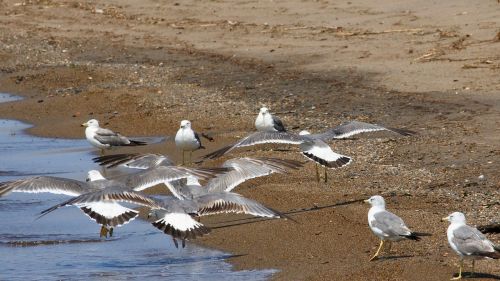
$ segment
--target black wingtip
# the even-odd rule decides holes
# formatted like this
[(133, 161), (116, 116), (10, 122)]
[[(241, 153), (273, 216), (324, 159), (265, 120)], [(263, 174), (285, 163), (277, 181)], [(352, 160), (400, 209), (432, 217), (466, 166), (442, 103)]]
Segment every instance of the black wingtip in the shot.
[(498, 223), (494, 223), (486, 225), (478, 226), (477, 229), (483, 233), (487, 234), (488, 233), (500, 233), (500, 222), (496, 222)]
[(404, 129), (392, 128), (388, 128), (389, 130), (399, 134), (403, 136), (410, 136), (417, 135), (417, 132), (410, 130)]
[(143, 146), (148, 144), (147, 142), (135, 140), (129, 140), (130, 142), (129, 146)]
[(222, 156), (233, 147), (231, 146), (227, 146), (210, 153), (203, 156), (202, 155), (202, 159), (206, 160), (207, 159), (214, 159), (218, 158)]
[(432, 236), (432, 234), (428, 233), (413, 232), (411, 233), (409, 234), (411, 235), (403, 236), (406, 238), (411, 240), (420, 241), (421, 239), (421, 237), (426, 236)]

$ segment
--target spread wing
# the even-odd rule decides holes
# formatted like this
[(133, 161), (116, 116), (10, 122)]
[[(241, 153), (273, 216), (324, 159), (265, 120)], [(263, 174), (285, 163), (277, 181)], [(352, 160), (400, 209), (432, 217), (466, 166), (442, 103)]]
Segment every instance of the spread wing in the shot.
[(146, 169), (155, 167), (160, 166), (174, 166), (175, 164), (168, 156), (160, 154), (146, 153), (148, 154), (118, 154), (102, 156), (93, 158), (92, 160), (102, 166), (104, 166), (107, 168), (112, 168), (121, 165), (130, 168), (142, 169)]
[(219, 175), (208, 182), (206, 188), (208, 192), (215, 192), (230, 191), (243, 182), (250, 179), (268, 175), (274, 173), (285, 173), (287, 169), (297, 169), (302, 166), (301, 162), (293, 160), (286, 160), (274, 158), (267, 158), (263, 157), (261, 158), (238, 158), (229, 160), (223, 163), (223, 167), (232, 168), (232, 170), (224, 174)]
[(196, 198), (195, 199), (198, 205), (198, 216), (226, 213), (242, 213), (262, 217), (267, 217), (276, 218), (281, 217), (279, 213), (253, 200), (244, 197), (238, 194), (229, 192), (221, 192), (219, 193), (214, 193), (206, 194)]
[(334, 139), (339, 139), (348, 138), (355, 135), (363, 133), (373, 132), (386, 130), (392, 132), (405, 136), (413, 135), (417, 133), (409, 130), (401, 129), (386, 127), (380, 125), (367, 123), (358, 121), (350, 121), (344, 123), (325, 132), (320, 134), (315, 134), (311, 135), (311, 137), (327, 141)]
[(225, 154), (236, 148), (268, 143), (275, 143), (296, 144), (300, 144), (304, 142), (310, 141), (310, 139), (306, 137), (298, 135), (285, 132), (270, 132), (267, 131), (263, 132), (256, 132), (231, 145), (222, 148), (202, 157), (205, 159), (214, 159), (220, 157)]
[(86, 206), (90, 203), (103, 202), (125, 202), (137, 205), (144, 206), (152, 208), (161, 208), (161, 206), (152, 198), (148, 196), (141, 193), (129, 190), (121, 186), (113, 186), (104, 189), (83, 194), (63, 202), (45, 210), (40, 213), (40, 217), (45, 215), (62, 207), (72, 205), (81, 207), (82, 206)]
[(38, 193), (47, 192), (55, 194), (62, 194), (72, 196), (77, 196), (91, 191), (94, 189), (85, 182), (69, 179), (57, 177), (43, 176), (39, 176), (30, 178), (0, 183), (0, 196), (13, 192)]

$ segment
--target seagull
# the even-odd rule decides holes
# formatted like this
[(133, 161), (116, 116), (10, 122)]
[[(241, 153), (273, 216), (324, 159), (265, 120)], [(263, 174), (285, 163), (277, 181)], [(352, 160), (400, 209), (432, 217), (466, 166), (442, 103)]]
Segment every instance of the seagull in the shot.
[(364, 201), (372, 205), (368, 213), (368, 222), (371, 229), (374, 234), (382, 240), (376, 252), (370, 261), (377, 259), (386, 239), (389, 243), (389, 251), (393, 241), (399, 241), (404, 239), (408, 239), (417, 241), (421, 240), (421, 236), (429, 236), (432, 234), (412, 232), (405, 224), (401, 218), (385, 209), (385, 201), (383, 197), (378, 195), (375, 195)]
[[(227, 172), (229, 168), (189, 168), (173, 166), (161, 166), (156, 168), (144, 170), (134, 174), (128, 174), (115, 177), (109, 180), (104, 178), (97, 170), (88, 171), (87, 182), (57, 177), (44, 176), (40, 176), (0, 183), (0, 197), (6, 195), (11, 192), (16, 192), (35, 193), (48, 192), (55, 194), (65, 194), (73, 197), (100, 191), (112, 186), (115, 192), (120, 188), (126, 192), (138, 192), (163, 182), (181, 179), (192, 175), (201, 179), (207, 179), (212, 177), (219, 173)], [(101, 225), (100, 237), (107, 236), (108, 231), (111, 237), (113, 231), (113, 227), (122, 225), (133, 219), (138, 215), (137, 211), (122, 206), (114, 202), (88, 202), (88, 204), (82, 203), (77, 205), (87, 215)]]
[[(155, 219), (151, 224), (165, 233), (172, 236), (175, 246), (178, 247), (178, 243), (176, 239), (181, 239), (182, 243), (182, 247), (185, 247), (185, 240), (194, 239), (209, 233), (210, 229), (194, 219), (193, 216), (201, 216), (224, 213), (243, 213), (261, 217), (276, 218), (284, 217), (285, 216), (253, 200), (244, 197), (235, 193), (217, 189), (206, 189), (200, 185), (196, 177), (188, 176), (186, 184), (181, 183), (180, 180), (173, 181), (173, 185), (189, 189), (190, 193), (180, 200), (172, 196), (168, 196), (161, 200), (144, 195), (137, 192), (114, 185), (109, 186), (103, 189), (89, 192), (61, 203), (41, 212), (42, 217), (43, 216), (61, 207), (71, 205), (77, 206), (97, 204), (119, 204), (116, 202), (126, 202), (152, 208), (148, 217)], [(291, 161), (286, 165), (295, 167), (297, 161)], [(215, 186), (221, 188), (220, 180)], [(235, 178), (234, 175), (229, 178)]]
[(201, 142), (200, 138), (197, 132), (193, 131), (191, 128), (191, 122), (187, 120), (182, 120), (179, 129), (176, 134), (175, 139), (176, 146), (182, 151), (182, 164), (185, 165), (185, 152), (189, 150), (189, 161), (191, 161), (192, 151), (200, 149), (205, 149)]
[(181, 239), (182, 243), (182, 247), (185, 247), (185, 241), (199, 237), (209, 233), (210, 229), (192, 217), (197, 217), (225, 213), (247, 214), (260, 217), (273, 218), (280, 218), (285, 216), (253, 200), (244, 197), (236, 193), (230, 192), (204, 193), (202, 185), (183, 185), (192, 189), (197, 186), (201, 194), (195, 195), (190, 199), (186, 199), (180, 200), (172, 196), (169, 196), (160, 201), (161, 208), (153, 208), (147, 217), (155, 219), (151, 224), (165, 233), (172, 236), (175, 246), (178, 247), (178, 243), (176, 239)]
[(101, 155), (104, 154), (104, 149), (108, 149), (112, 147), (119, 146), (140, 146), (148, 144), (142, 141), (132, 140), (120, 134), (104, 128), (100, 128), (97, 119), (92, 119), (80, 125), (86, 127), (85, 132), (86, 138), (90, 143), (92, 145), (100, 149), (101, 151)]
[(255, 126), (258, 132), (259, 131), (273, 131), (286, 132), (286, 130), (281, 120), (277, 117), (272, 115), (266, 107), (261, 107), (258, 115), (255, 121)]
[[(247, 180), (268, 175), (274, 173), (284, 173), (289, 169), (298, 169), (304, 164), (298, 161), (264, 157), (252, 158), (237, 158), (228, 160), (223, 163), (222, 167), (212, 169), (221, 169), (221, 173), (219, 173), (209, 180), (205, 187), (207, 191), (215, 192), (230, 191), (243, 182)], [(92, 160), (108, 168), (112, 168), (121, 165), (129, 168), (144, 169), (155, 169), (160, 166), (172, 164), (167, 155), (157, 154), (147, 153), (149, 154), (120, 154), (97, 157)], [(166, 181), (164, 182), (173, 195), (179, 199), (192, 199), (192, 195), (181, 195), (184, 193), (191, 193), (190, 189), (186, 191), (173, 187), (172, 182)], [(196, 183), (191, 184), (196, 186)], [(192, 177), (185, 177), (188, 179)]]
[[(197, 179), (191, 176), (180, 180), (165, 182), (173, 197), (168, 197), (161, 202), (162, 208), (153, 208), (148, 216), (155, 219), (153, 225), (165, 233), (172, 236), (174, 243), (178, 248), (177, 239), (181, 239), (183, 248), (186, 241), (209, 233), (210, 229), (193, 219), (192, 215), (201, 216), (222, 213), (243, 213), (261, 217), (277, 218), (285, 216), (252, 200), (231, 191), (238, 185), (247, 180), (275, 173), (284, 173), (289, 169), (299, 169), (302, 165), (300, 161), (261, 157), (262, 158), (239, 158), (227, 160), (221, 167), (230, 169), (228, 173), (220, 174), (209, 180), (205, 186), (201, 186)], [(160, 154), (122, 154), (114, 157), (106, 156), (94, 158), (97, 162), (108, 167), (114, 167), (121, 165), (131, 168), (150, 169), (169, 161), (168, 157)]]
[[(256, 132), (231, 145), (222, 148), (202, 157), (205, 159), (214, 159), (220, 157), (236, 148), (268, 143), (282, 143), (299, 145), (302, 155), (325, 168), (325, 182), (327, 182), (326, 170), (327, 168), (332, 169), (343, 167), (351, 163), (352, 159), (349, 157), (333, 152), (329, 145), (319, 138), (315, 138), (306, 131), (302, 131), (299, 135), (286, 132)], [(316, 165), (316, 178), (319, 182), (319, 175), (318, 168)]]
[[(0, 183), (0, 197), (6, 195), (11, 192), (38, 193), (48, 192), (55, 194), (62, 194), (74, 197), (92, 192), (101, 190), (116, 183), (104, 180), (98, 171), (92, 170), (88, 172), (88, 179), (92, 179), (93, 181), (84, 182), (65, 178), (45, 176), (40, 176)], [(87, 215), (101, 225), (100, 237), (107, 237), (108, 232), (108, 228), (112, 228), (109, 233), (112, 237), (112, 229), (114, 227), (123, 225), (134, 219), (138, 215), (137, 211), (125, 207), (117, 203), (105, 202), (95, 202), (93, 203), (79, 205), (80, 209)]]
[(492, 259), (500, 259), (500, 247), (495, 245), (483, 235), (480, 231), (473, 227), (467, 225), (464, 214), (459, 212), (455, 212), (447, 217), (442, 219), (444, 221), (449, 221), (450, 224), (447, 230), (447, 235), (448, 241), (451, 247), (460, 257), (459, 275), (451, 280), (457, 280), (462, 278), (462, 272), (464, 259), (472, 259), (472, 270), (471, 277), (474, 273), (475, 259), (483, 259), (487, 258)]

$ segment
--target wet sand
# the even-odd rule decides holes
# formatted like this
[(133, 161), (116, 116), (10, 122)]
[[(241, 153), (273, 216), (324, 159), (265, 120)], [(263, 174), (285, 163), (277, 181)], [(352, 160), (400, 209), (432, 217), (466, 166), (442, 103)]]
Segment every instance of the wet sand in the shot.
[[(498, 3), (493, 1), (471, 4), (467, 1), (444, 1), (440, 2), (356, 1), (343, 2), (309, 1), (270, 2), (194, 1), (111, 1), (75, 2), (35, 1), (21, 2), (0, 0), (0, 91), (24, 95), (25, 101), (0, 105), (0, 118), (14, 118), (36, 124), (29, 132), (42, 136), (83, 138), (81, 123), (91, 118), (98, 118), (104, 126), (131, 136), (174, 135), (181, 119), (191, 119), (196, 130), (213, 134), (215, 139), (199, 156), (251, 132), (258, 108), (264, 104), (277, 113), (291, 130), (307, 129), (316, 133), (350, 119), (379, 123), (416, 130), (419, 136), (404, 138), (386, 134), (331, 143), (335, 151), (353, 157), (354, 162), (346, 168), (330, 171), (328, 184), (316, 183), (312, 163), (287, 175), (276, 175), (243, 184), (236, 191), (281, 211), (332, 205), (377, 194), (386, 195), (388, 208), (401, 216), (415, 230), (435, 233), (419, 242), (407, 241), (395, 244), (388, 259), (368, 262), (379, 242), (367, 227), (366, 214), (369, 206), (358, 203), (330, 207), (291, 215), (297, 222), (275, 220), (214, 229), (211, 235), (198, 241), (204, 245), (242, 255), (229, 259), (238, 268), (277, 268), (276, 280), (448, 280), (457, 270), (458, 260), (445, 240), (447, 224), (438, 220), (456, 210), (465, 212), (471, 225), (498, 220), (500, 196), (498, 170), (500, 73)], [(299, 153), (256, 150), (237, 150), (232, 156), (268, 155), (303, 160)], [(180, 154), (168, 143), (139, 149), (165, 153), (178, 159)], [(477, 263), (478, 272), (499, 274), (500, 266), (496, 260)], [(202, 219), (214, 226), (237, 223), (234, 216)], [(205, 164), (218, 165), (222, 160)]]

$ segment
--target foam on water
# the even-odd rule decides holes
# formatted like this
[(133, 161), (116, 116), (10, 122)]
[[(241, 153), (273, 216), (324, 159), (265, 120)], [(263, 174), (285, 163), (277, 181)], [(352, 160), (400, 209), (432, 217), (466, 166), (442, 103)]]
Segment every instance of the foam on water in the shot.
[[(0, 280), (169, 280), (175, 278), (180, 280), (266, 280), (276, 270), (242, 271), (232, 271), (231, 266), (223, 260), (231, 256), (222, 252), (206, 249), (188, 242), (185, 249), (174, 248), (171, 238), (158, 231), (148, 223), (137, 219), (126, 225), (115, 229), (114, 237), (110, 239), (99, 239), (98, 234), (100, 226), (86, 217), (77, 207), (65, 207), (39, 219), (35, 219), (41, 211), (68, 198), (63, 195), (13, 193), (0, 198)], [(34, 137), (23, 132), (31, 125), (13, 120), (0, 120), (0, 182), (35, 175), (49, 175), (84, 180), (89, 169), (100, 169), (91, 160), (94, 149), (83, 139), (72, 140)], [(0, 102), (19, 100), (14, 96), (0, 94)]]

